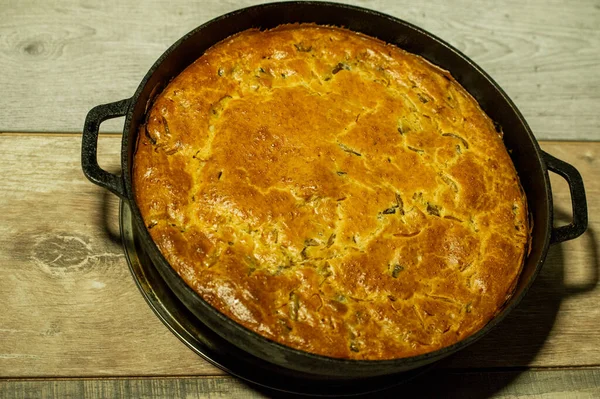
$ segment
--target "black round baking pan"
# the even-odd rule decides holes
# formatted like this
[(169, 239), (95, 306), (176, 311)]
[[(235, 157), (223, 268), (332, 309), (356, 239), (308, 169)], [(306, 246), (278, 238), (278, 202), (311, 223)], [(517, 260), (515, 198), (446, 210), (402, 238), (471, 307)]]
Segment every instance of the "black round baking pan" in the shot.
[[(521, 113), (498, 85), (478, 66), (449, 44), (413, 25), (396, 18), (363, 8), (339, 4), (319, 2), (285, 2), (254, 6), (229, 13), (206, 23), (181, 38), (162, 55), (144, 77), (132, 98), (97, 106), (88, 113), (84, 126), (82, 146), (82, 165), (84, 173), (92, 182), (108, 189), (130, 204), (139, 239), (157, 269), (172, 291), (194, 316), (224, 339), (251, 355), (281, 367), (321, 378), (343, 380), (388, 375), (418, 368), (439, 360), (462, 349), (484, 336), (520, 302), (542, 267), (550, 245), (581, 236), (587, 227), (587, 208), (582, 178), (575, 168), (542, 151)], [(503, 132), (504, 141), (518, 173), (527, 198), (532, 226), (531, 237), (531, 250), (526, 260), (514, 294), (502, 310), (482, 329), (458, 343), (427, 354), (406, 358), (373, 361), (337, 359), (296, 350), (267, 339), (226, 317), (207, 303), (187, 285), (169, 265), (156, 246), (146, 228), (133, 196), (131, 175), (133, 158), (139, 125), (144, 124), (146, 111), (155, 96), (176, 76), (214, 44), (233, 34), (251, 28), (269, 29), (281, 24), (306, 22), (343, 27), (378, 38), (424, 58), (450, 72), (463, 87), (469, 92)], [(97, 163), (97, 141), (99, 125), (106, 119), (125, 116), (122, 141), (121, 162), (122, 174), (118, 176), (102, 170)], [(553, 228), (553, 206), (548, 170), (555, 172), (566, 179), (569, 184), (573, 209), (573, 221), (568, 226)]]

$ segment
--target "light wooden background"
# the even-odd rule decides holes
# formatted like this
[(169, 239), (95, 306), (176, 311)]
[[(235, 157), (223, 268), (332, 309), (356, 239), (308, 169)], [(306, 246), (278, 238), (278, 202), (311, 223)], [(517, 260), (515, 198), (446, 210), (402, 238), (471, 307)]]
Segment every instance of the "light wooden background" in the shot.
[[(84, 1), (2, 0), (0, 4), (0, 113), (0, 131), (79, 132), (86, 112), (94, 105), (130, 97), (146, 72), (163, 51), (181, 36), (209, 19), (238, 8), (260, 3), (252, 0), (169, 1), (95, 0)], [(600, 140), (600, 4), (599, 0), (504, 0), (490, 1), (452, 0), (405, 1), (385, 0), (349, 0), (345, 2), (381, 11), (416, 24), (451, 43), (482, 66), (507, 92), (521, 110), (539, 139)], [(106, 127), (106, 131), (121, 131), (121, 126), (114, 122)]]
[[(94, 105), (130, 97), (148, 69), (169, 45), (193, 28), (222, 13), (259, 2), (247, 0), (231, 1), (30, 1), (0, 0), (0, 257), (0, 397), (54, 397), (258, 397), (272, 393), (258, 392), (201, 360), (175, 338), (152, 313), (137, 290), (127, 268), (118, 236), (116, 197), (86, 181), (79, 168), (80, 133), (86, 113)], [(543, 142), (543, 149), (576, 166), (585, 178), (591, 229), (580, 239), (551, 248), (545, 268), (524, 303), (485, 340), (443, 363), (440, 370), (392, 394), (485, 398), (542, 397), (600, 398), (600, 292), (598, 288), (600, 209), (600, 184), (597, 179), (600, 159), (600, 49), (600, 0), (505, 0), (478, 2), (463, 0), (414, 2), (387, 0), (346, 2), (382, 11), (418, 25), (447, 40), (481, 65), (507, 92), (523, 112), (538, 139), (592, 141), (596, 142)], [(118, 171), (119, 135), (104, 135), (100, 141), (101, 166)], [(563, 180), (552, 177), (559, 222), (569, 219), (569, 196)], [(102, 125), (103, 132), (120, 132), (122, 119)]]

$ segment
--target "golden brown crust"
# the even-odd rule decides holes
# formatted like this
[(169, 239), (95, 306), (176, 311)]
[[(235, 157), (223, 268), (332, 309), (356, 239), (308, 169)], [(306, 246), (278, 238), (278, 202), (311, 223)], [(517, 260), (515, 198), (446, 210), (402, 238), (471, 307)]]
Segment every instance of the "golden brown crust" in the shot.
[(287, 25), (269, 31), (247, 30), (214, 46), (173, 81), (155, 101), (140, 132), (134, 163), (135, 197), (151, 235), (166, 258), (188, 284), (217, 309), (247, 327), (267, 337), (297, 349), (334, 357), (358, 359), (390, 359), (425, 353), (459, 341), (484, 326), (503, 305), (519, 275), (527, 241), (527, 208), (512, 162), (495, 127), (471, 96), (447, 73), (420, 58), (372, 38), (343, 29), (311, 25)]

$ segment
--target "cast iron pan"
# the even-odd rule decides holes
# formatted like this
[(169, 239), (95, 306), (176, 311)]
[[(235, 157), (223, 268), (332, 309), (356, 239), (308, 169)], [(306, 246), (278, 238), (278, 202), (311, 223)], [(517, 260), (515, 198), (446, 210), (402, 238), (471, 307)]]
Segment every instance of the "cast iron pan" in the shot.
[[(361, 8), (339, 4), (315, 2), (286, 2), (255, 6), (229, 13), (204, 24), (186, 35), (174, 44), (163, 54), (146, 74), (132, 98), (95, 107), (88, 114), (84, 126), (82, 148), (82, 164), (84, 173), (92, 182), (108, 189), (130, 204), (140, 241), (169, 287), (175, 294), (199, 320), (222, 337), (244, 351), (278, 366), (327, 379), (350, 379), (386, 375), (414, 369), (439, 360), (471, 344), (486, 334), (519, 303), (539, 272), (550, 245), (575, 238), (583, 234), (587, 227), (587, 208), (582, 178), (575, 168), (542, 151), (522, 115), (503, 91), (489, 76), (470, 60), (447, 43), (411, 24), (384, 14)], [(532, 246), (514, 295), (502, 311), (481, 330), (460, 342), (433, 352), (417, 356), (392, 360), (366, 361), (337, 359), (312, 354), (289, 348), (258, 335), (221, 314), (203, 300), (171, 268), (149, 235), (133, 197), (131, 175), (133, 155), (139, 126), (144, 123), (146, 109), (167, 84), (212, 45), (233, 34), (254, 27), (268, 29), (283, 23), (310, 22), (344, 27), (373, 36), (423, 57), (449, 71), (470, 93), (504, 133), (504, 142), (511, 155), (527, 197), (532, 225)], [(118, 176), (102, 170), (97, 163), (97, 141), (99, 125), (105, 120), (125, 116), (121, 157), (122, 175)], [(573, 222), (566, 226), (553, 228), (553, 206), (548, 170), (555, 172), (566, 179), (570, 188), (573, 210)]]

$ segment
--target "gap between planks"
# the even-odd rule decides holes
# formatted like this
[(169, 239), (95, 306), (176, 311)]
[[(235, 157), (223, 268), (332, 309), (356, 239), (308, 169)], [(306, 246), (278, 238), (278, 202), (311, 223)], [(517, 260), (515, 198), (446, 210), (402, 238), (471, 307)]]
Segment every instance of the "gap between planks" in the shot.
[[(597, 398), (600, 393), (600, 369), (591, 370), (537, 371), (484, 373), (478, 372), (463, 373), (431, 371), (409, 382), (366, 396), (370, 398), (390, 397), (439, 397), (469, 399), (489, 398), (506, 399), (518, 397), (555, 398), (560, 397)], [(156, 378), (55, 379), (51, 380), (32, 379), (26, 380), (0, 380), (0, 398), (17, 397), (81, 398), (136, 397), (152, 399), (161, 397), (212, 398), (236, 398), (291, 397), (283, 393), (255, 386), (230, 376), (216, 377)]]
[[(100, 381), (105, 380), (151, 380), (155, 379), (166, 380), (199, 379), (238, 378), (224, 371), (219, 374), (192, 374), (170, 375), (166, 374), (146, 375), (121, 375), (109, 376), (105, 375), (75, 376), (18, 376), (4, 377), (0, 376), (0, 383), (11, 381), (61, 381), (96, 380)], [(571, 371), (575, 372), (584, 371), (600, 371), (600, 364), (595, 365), (571, 366), (559, 366), (513, 367), (492, 367), (470, 368), (435, 368), (425, 374), (488, 374), (511, 373), (544, 372), (554, 372)]]
[[(40, 137), (62, 137), (81, 138), (82, 133), (78, 132), (77, 133), (59, 132), (18, 132), (2, 131), (0, 133), (0, 137), (4, 136), (7, 137), (13, 136), (17, 137), (21, 136)], [(559, 143), (570, 144), (579, 144), (584, 145), (592, 143), (600, 143), (600, 140), (572, 140), (567, 139), (563, 140), (538, 140), (538, 143), (543, 144)], [(109, 138), (113, 139), (122, 137), (122, 133), (112, 132), (105, 132), (107, 133), (99, 132), (99, 138)]]
[[(75, 133), (61, 132), (9, 132), (0, 132), (0, 136), (28, 136), (37, 137), (41, 136), (62, 137), (69, 137), (80, 138), (83, 134), (80, 132)], [(99, 137), (119, 138), (122, 137), (122, 133), (112, 132), (105, 132), (107, 133), (100, 132)]]
[[(81, 138), (82, 134), (81, 132), (75, 132), (71, 133), (67, 132), (20, 132), (2, 131), (0, 133), (0, 137), (4, 136), (8, 137), (12, 136), (19, 137), (17, 136), (44, 137), (61, 137)], [(551, 140), (538, 140), (539, 144), (549, 143), (580, 144), (600, 143), (600, 140), (571, 140), (567, 139), (563, 140)], [(113, 139), (122, 137), (122, 133), (118, 132), (105, 132), (107, 133), (99, 132), (99, 138), (109, 138)]]

